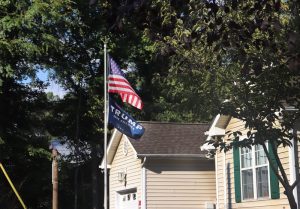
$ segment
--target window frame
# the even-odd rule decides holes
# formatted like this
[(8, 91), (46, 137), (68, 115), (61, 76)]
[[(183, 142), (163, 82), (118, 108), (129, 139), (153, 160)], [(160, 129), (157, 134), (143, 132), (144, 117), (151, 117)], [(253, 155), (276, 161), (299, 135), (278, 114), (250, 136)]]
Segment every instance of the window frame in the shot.
[[(241, 197), (241, 201), (245, 202), (247, 201), (251, 201), (267, 199), (271, 199), (271, 190), (270, 171), (270, 164), (267, 158), (267, 163), (262, 165), (256, 165), (256, 152), (255, 145), (252, 145), (251, 148), (251, 152), (252, 164), (251, 166), (246, 168), (242, 168), (242, 150), (241, 146), (239, 149), (240, 171), (240, 181)], [(259, 197), (257, 196), (258, 192), (257, 187), (257, 178), (256, 169), (262, 167), (266, 167), (267, 165), (268, 172), (267, 177), (268, 175), (268, 196), (264, 197)], [(253, 175), (253, 198), (249, 199), (244, 199), (243, 180), (243, 176), (242, 171), (245, 170), (250, 170), (251, 168)], [(268, 144), (266, 141), (266, 146), (268, 150)]]

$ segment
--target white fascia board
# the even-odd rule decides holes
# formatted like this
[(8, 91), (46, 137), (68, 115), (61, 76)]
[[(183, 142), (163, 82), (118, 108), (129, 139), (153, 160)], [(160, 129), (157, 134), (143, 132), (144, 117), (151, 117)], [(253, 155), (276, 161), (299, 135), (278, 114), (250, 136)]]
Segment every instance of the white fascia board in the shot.
[[(206, 143), (201, 146), (200, 145), (200, 150), (202, 151), (206, 151), (205, 150), (207, 151), (216, 149), (215, 148), (212, 144), (208, 144), (208, 142), (207, 142)], [(206, 140), (207, 141), (212, 140), (211, 139), (211, 136), (208, 136)]]
[(217, 149), (211, 144), (206, 143), (200, 147), (201, 151), (209, 151)]
[(207, 134), (209, 136), (221, 136), (225, 135), (225, 129), (220, 128), (216, 127), (211, 127)]
[[(207, 142), (201, 146), (200, 145), (200, 149), (201, 151), (205, 151), (206, 149), (206, 151), (215, 150), (215, 148), (212, 144), (208, 144), (208, 142)], [(211, 140), (211, 136), (208, 136), (206, 140), (206, 141), (210, 141)]]
[(212, 124), (211, 125), (209, 129), (209, 132), (208, 130), (205, 134), (207, 133), (208, 136), (211, 129), (215, 127), (217, 123), (221, 116), (219, 113), (214, 119)]
[[(104, 163), (102, 161), (101, 164), (99, 166), (100, 169), (104, 169)], [(110, 169), (111, 167), (111, 165), (109, 163), (107, 166), (107, 169)]]
[[(123, 134), (116, 129), (114, 129), (113, 133), (110, 140), (107, 150), (107, 168), (110, 168), (111, 166), (112, 161), (115, 154), (116, 153), (119, 142)], [(104, 167), (104, 158), (103, 158), (99, 167), (99, 168), (103, 169)]]
[(205, 135), (212, 136), (220, 136), (225, 135), (225, 129), (220, 128), (216, 126), (220, 119), (221, 119), (222, 115), (218, 114), (213, 121), (212, 125), (210, 126), (209, 131), (207, 131), (206, 130)]
[[(214, 119), (208, 131), (205, 132), (205, 135), (207, 135), (206, 141), (210, 141), (214, 136), (224, 136), (225, 134), (225, 129), (221, 128), (220, 128), (216, 126), (220, 120), (224, 117), (224, 115), (218, 114)], [(203, 151), (204, 150), (210, 151), (208, 150), (213, 150), (216, 148), (211, 144), (206, 143), (201, 146), (200, 145), (200, 149)], [(225, 117), (227, 117), (226, 115)]]

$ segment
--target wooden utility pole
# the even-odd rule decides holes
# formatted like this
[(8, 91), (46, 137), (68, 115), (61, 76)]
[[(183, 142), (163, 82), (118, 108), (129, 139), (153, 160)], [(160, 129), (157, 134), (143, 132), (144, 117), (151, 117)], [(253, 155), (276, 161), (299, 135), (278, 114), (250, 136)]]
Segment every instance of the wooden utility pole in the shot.
[(52, 204), (52, 209), (58, 209), (58, 165), (57, 161), (58, 153), (56, 149), (54, 147), (52, 150), (52, 183), (53, 187)]

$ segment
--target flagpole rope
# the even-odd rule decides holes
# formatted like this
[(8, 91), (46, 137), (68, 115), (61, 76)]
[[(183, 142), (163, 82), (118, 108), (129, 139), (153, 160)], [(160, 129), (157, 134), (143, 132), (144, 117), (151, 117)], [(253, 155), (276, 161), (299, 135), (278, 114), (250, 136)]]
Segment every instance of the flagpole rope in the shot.
[(25, 209), (27, 209), (22, 199), (18, 193), (12, 182), (4, 168), (2, 164), (3, 163), (0, 163), (0, 167), (2, 171), (10, 185), (13, 190), (19, 201), (23, 207)]

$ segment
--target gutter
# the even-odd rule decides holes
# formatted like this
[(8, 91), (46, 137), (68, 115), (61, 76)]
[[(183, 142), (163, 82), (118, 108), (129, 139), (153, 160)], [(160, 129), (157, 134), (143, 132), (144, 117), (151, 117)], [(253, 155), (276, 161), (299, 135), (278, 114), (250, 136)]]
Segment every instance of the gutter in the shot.
[[(290, 178), (290, 183), (293, 184), (297, 179), (297, 167), (298, 167), (296, 163), (296, 158), (297, 152), (296, 154), (297, 146), (296, 148), (297, 142), (296, 140), (297, 134), (296, 130), (291, 130), (292, 134), (293, 132), (294, 137), (291, 141), (292, 146), (289, 146), (289, 160)], [(298, 185), (296, 185), (293, 191), (293, 193), (298, 209), (299, 204), (298, 199)]]
[(219, 206), (219, 187), (218, 172), (218, 152), (216, 152), (215, 159), (215, 173), (216, 189), (216, 209), (217, 209), (221, 208)]
[[(291, 146), (289, 146), (289, 161), (290, 179), (290, 183), (293, 184), (299, 177), (299, 165), (297, 161), (296, 163), (296, 156), (298, 160), (298, 152), (297, 129), (294, 128), (289, 131), (291, 132), (294, 136), (291, 141)], [(296, 204), (298, 209), (299, 207), (298, 191), (299, 187), (297, 184), (293, 190), (293, 194), (295, 199)], [(299, 109), (298, 109), (293, 106), (285, 106), (284, 111), (292, 112), (295, 111), (299, 111)]]
[[(223, 152), (223, 180), (224, 196), (224, 208), (227, 209), (228, 209), (227, 200), (227, 175), (226, 160), (226, 154), (227, 153)], [(223, 140), (224, 142), (224, 139)]]
[(171, 158), (175, 157), (174, 158), (178, 157), (183, 158), (204, 158), (207, 156), (204, 154), (137, 154), (137, 157), (158, 157), (167, 158)]
[(147, 207), (146, 201), (147, 201), (146, 193), (147, 189), (147, 184), (146, 180), (147, 176), (147, 173), (145, 165), (147, 159), (145, 156), (142, 163), (142, 167), (141, 178), (142, 184), (141, 184), (142, 186), (141, 191), (142, 189), (141, 202), (141, 209), (146, 209)]

